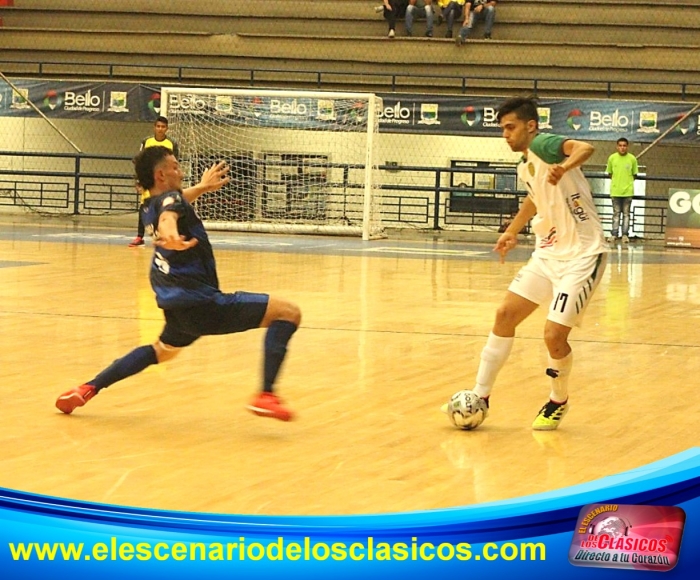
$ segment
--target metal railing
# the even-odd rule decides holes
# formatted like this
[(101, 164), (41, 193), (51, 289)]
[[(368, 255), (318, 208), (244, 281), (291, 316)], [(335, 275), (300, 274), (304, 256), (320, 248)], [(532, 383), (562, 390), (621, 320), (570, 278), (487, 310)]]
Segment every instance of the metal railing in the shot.
[[(140, 198), (134, 187), (134, 176), (126, 168), (131, 167), (131, 158), (87, 154), (16, 152), (0, 152), (0, 158), (14, 159), (16, 165), (26, 166), (28, 160), (42, 159), (41, 166), (59, 165), (64, 167), (52, 171), (32, 168), (0, 170), (0, 207), (9, 208), (16, 207), (62, 215), (114, 215), (137, 211)], [(424, 185), (390, 183), (392, 173), (396, 171), (395, 166), (380, 166), (385, 181), (381, 187), (382, 203), (382, 220), (386, 226), (438, 231), (443, 229), (472, 230), (476, 229), (495, 230), (508, 220), (526, 193), (507, 189), (486, 189), (443, 186), (443, 178), (451, 173), (488, 173), (515, 178), (515, 168), (461, 167), (457, 168), (401, 166), (401, 174), (419, 176)], [(659, 238), (664, 236), (668, 207), (668, 195), (645, 195), (633, 197), (632, 227), (637, 235)], [(607, 194), (594, 190), (593, 196), (604, 226), (608, 231), (612, 218), (612, 212)], [(681, 184), (688, 188), (700, 188), (700, 178), (668, 176), (653, 177), (648, 176), (639, 178), (651, 182)], [(348, 165), (332, 164), (343, 169), (343, 182), (326, 184), (330, 189), (346, 191), (353, 195), (360, 185), (348, 181)], [(608, 177), (604, 172), (589, 172), (585, 174), (592, 182)], [(114, 171), (121, 166), (124, 171)]]
[[(73, 215), (78, 215), (88, 210), (98, 208), (90, 205), (96, 193), (109, 199), (100, 201), (98, 205), (104, 208), (107, 213), (125, 209), (114, 196), (115, 187), (120, 191), (121, 195), (134, 200), (128, 211), (136, 211), (138, 195), (134, 189), (134, 175), (120, 171), (99, 170), (101, 165), (111, 169), (116, 165), (127, 162), (124, 167), (131, 165), (131, 158), (79, 153), (56, 153), (0, 151), (0, 158), (9, 158), (10, 162), (4, 165), (11, 167), (21, 166), (23, 169), (0, 169), (0, 206), (22, 206), (42, 211), (57, 211), (63, 209)], [(54, 165), (57, 169), (47, 170), (42, 168)], [(38, 182), (35, 178), (44, 178)]]

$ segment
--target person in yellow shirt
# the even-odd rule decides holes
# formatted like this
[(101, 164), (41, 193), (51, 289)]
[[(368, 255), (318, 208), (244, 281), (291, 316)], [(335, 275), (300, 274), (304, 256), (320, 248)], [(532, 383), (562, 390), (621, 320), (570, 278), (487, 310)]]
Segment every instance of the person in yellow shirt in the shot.
[[(163, 116), (159, 116), (154, 123), (154, 135), (145, 139), (141, 142), (139, 152), (147, 148), (155, 146), (163, 146), (171, 150), (177, 159), (179, 156), (179, 149), (176, 141), (166, 136), (168, 129), (168, 122), (167, 118)], [(144, 239), (145, 229), (142, 219), (141, 212), (139, 212), (137, 232), (137, 236), (130, 242), (129, 247), (141, 247), (145, 245)], [(141, 206), (151, 196), (148, 190), (137, 186), (137, 191), (141, 196)]]

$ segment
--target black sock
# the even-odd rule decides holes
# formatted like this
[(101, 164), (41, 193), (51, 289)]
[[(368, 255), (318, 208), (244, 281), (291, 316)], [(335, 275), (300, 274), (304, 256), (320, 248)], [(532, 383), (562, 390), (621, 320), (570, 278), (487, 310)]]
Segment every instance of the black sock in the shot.
[(114, 361), (110, 366), (105, 369), (92, 380), (87, 383), (96, 387), (97, 391), (107, 387), (123, 379), (138, 373), (153, 364), (157, 364), (157, 359), (155, 351), (152, 345), (146, 345), (135, 349), (123, 357)]
[(269, 326), (265, 337), (264, 346), (264, 370), (263, 391), (268, 392), (273, 392), (273, 385), (276, 379), (287, 352), (287, 345), (292, 336), (297, 329), (297, 325), (289, 321), (283, 320), (275, 320)]

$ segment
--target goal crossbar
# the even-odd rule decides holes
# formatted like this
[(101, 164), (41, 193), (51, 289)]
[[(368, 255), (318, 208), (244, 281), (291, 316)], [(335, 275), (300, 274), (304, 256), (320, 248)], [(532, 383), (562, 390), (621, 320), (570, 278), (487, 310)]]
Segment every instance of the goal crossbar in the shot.
[(382, 236), (381, 211), (381, 186), (375, 148), (381, 99), (371, 93), (184, 87), (164, 87), (161, 93), (161, 113), (169, 119), (170, 134), (178, 141), (182, 166), (189, 174), (190, 181), (196, 181), (206, 167), (219, 160), (226, 160), (230, 167), (231, 183), (220, 191), (202, 197), (197, 203), (200, 215), (209, 228), (234, 231), (350, 235), (361, 235), (364, 240)]

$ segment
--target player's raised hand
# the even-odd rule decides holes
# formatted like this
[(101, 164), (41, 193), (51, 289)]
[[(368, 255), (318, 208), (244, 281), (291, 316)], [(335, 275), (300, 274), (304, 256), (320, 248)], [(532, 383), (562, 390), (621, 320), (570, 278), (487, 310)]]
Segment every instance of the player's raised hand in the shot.
[(513, 234), (508, 232), (504, 232), (498, 239), (494, 248), (494, 250), (500, 254), (500, 262), (504, 264), (506, 254), (511, 250), (516, 247), (517, 243), (517, 236)]
[(217, 190), (230, 182), (229, 167), (225, 161), (220, 161), (208, 168), (203, 174), (200, 183), (201, 186), (209, 192)]
[(223, 186), (229, 183), (230, 179), (228, 174), (229, 168), (225, 161), (220, 161), (210, 167), (204, 172), (200, 181), (195, 185), (187, 188), (183, 190), (183, 196), (188, 202), (192, 203), (200, 196), (205, 193), (216, 191)]

